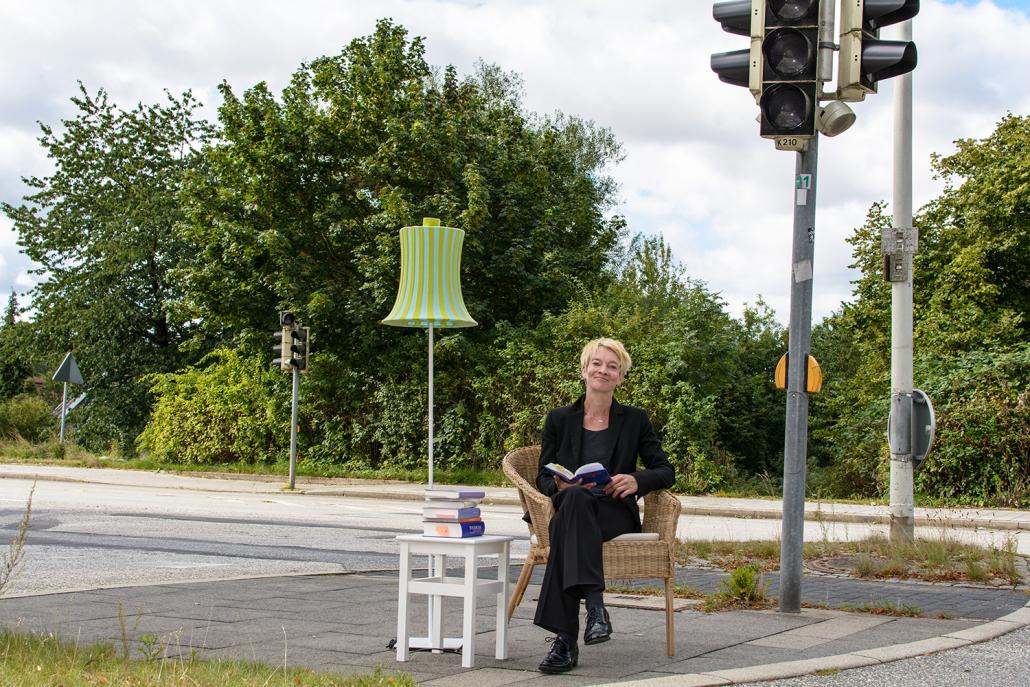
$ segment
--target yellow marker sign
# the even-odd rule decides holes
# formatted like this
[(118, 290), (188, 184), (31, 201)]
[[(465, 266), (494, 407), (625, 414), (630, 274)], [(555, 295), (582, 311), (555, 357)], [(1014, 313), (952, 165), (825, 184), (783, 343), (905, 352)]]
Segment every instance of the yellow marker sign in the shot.
[[(807, 355), (808, 363), (806, 377), (806, 391), (809, 393), (817, 393), (821, 390), (823, 379), (821, 368), (819, 364), (813, 356)], [(776, 366), (774, 374), (774, 381), (777, 389), (785, 390), (787, 386), (788, 360), (788, 354), (784, 354), (779, 360)]]

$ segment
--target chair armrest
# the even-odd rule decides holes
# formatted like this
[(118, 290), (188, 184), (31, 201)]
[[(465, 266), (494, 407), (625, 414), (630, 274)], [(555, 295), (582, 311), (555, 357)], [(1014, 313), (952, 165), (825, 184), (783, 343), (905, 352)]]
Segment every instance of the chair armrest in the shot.
[(682, 509), (682, 503), (672, 494), (665, 489), (652, 492), (644, 496), (644, 510), (642, 531), (657, 533), (662, 541), (671, 542), (676, 542), (676, 530), (680, 513)]
[(549, 524), (554, 512), (553, 505), (549, 497), (542, 493), (505, 461), (502, 465), (502, 469), (507, 478), (516, 486), (522, 506), (529, 516), (531, 521), (528, 525), (531, 535), (535, 535), (540, 546), (549, 547)]

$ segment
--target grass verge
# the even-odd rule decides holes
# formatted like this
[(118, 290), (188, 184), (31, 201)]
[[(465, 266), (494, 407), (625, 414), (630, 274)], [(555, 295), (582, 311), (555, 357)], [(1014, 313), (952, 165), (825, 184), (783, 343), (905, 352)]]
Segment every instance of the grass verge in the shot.
[[(989, 584), (1019, 585), (1025, 582), (1021, 555), (1016, 552), (1015, 540), (1010, 539), (1000, 546), (985, 547), (961, 542), (944, 536), (931, 539), (920, 539), (907, 543), (891, 543), (887, 537), (877, 535), (854, 541), (831, 541), (827, 539), (804, 544), (803, 556), (806, 561), (822, 559), (832, 562), (832, 568), (842, 570), (859, 578), (880, 579), (893, 578)], [(678, 564), (688, 564), (702, 561), (729, 571), (748, 565), (756, 566), (762, 573), (779, 569), (780, 541), (678, 541), (675, 552)]]
[(275, 667), (253, 662), (203, 659), (195, 657), (181, 658), (152, 658), (148, 660), (126, 660), (110, 645), (83, 646), (61, 641), (49, 634), (2, 631), (0, 635), (0, 683), (6, 687), (96, 687), (100, 686), (149, 687), (227, 687), (413, 687), (416, 682), (410, 674), (384, 672), (380, 666), (365, 675), (345, 676), (316, 672), (306, 669), (279, 666)]

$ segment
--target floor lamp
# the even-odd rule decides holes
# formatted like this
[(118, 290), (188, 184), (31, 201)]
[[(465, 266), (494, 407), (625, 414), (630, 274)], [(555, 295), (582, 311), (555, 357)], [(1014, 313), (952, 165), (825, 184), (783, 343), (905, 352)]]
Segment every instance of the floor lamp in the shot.
[(400, 278), (397, 296), (392, 310), (382, 323), (390, 326), (428, 328), (428, 487), (432, 490), (434, 479), (434, 437), (433, 378), (434, 328), (458, 328), (475, 326), (477, 322), (470, 316), (463, 301), (460, 280), (461, 254), (465, 231), (440, 225), (440, 219), (424, 218), (421, 226), (411, 226), (400, 229)]

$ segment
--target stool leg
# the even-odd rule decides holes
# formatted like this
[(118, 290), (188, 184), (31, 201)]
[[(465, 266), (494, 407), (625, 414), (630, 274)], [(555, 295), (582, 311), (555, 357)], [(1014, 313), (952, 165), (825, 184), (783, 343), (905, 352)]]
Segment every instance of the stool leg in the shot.
[(508, 616), (506, 609), (510, 586), (509, 581), (509, 557), (510, 551), (508, 542), (504, 542), (502, 550), (498, 555), (498, 579), (501, 583), (501, 592), (497, 594), (495, 659), (507, 659), (507, 622)]
[[(442, 630), (442, 606), (443, 596), (436, 594), (431, 594), (428, 599), (428, 616), (430, 644), (434, 653), (440, 653), (444, 646), (444, 642)], [(430, 559), (431, 576), (442, 580), (446, 575), (446, 555), (433, 555)]]
[(396, 647), (396, 661), (403, 662), (408, 660), (409, 645), (408, 626), (408, 588), (411, 572), (409, 547), (407, 543), (401, 542), (398, 605), (398, 613)]
[(666, 602), (666, 622), (667, 656), (672, 657), (675, 653), (674, 630), (673, 609), (673, 583), (671, 577), (667, 577), (665, 582)]
[(467, 668), (473, 667), (475, 651), (475, 627), (477, 568), (477, 558), (475, 550), (470, 546), (466, 549), (465, 560), (464, 583), (464, 596), (462, 647), (462, 667)]

